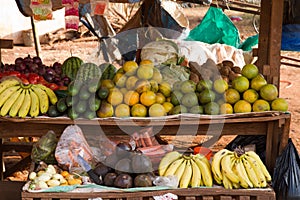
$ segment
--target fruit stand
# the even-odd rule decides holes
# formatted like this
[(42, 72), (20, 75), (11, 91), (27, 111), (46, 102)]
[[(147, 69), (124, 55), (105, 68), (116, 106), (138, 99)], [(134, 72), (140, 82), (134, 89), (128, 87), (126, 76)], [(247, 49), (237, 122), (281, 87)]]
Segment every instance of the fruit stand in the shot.
[[(270, 111), (258, 112), (251, 112), (220, 115), (216, 114), (207, 115), (189, 114), (176, 114), (164, 117), (156, 117), (155, 115), (148, 117), (139, 117), (123, 118), (119, 116), (106, 118), (104, 113), (97, 114), (98, 119), (83, 119), (77, 116), (68, 113), (69, 117), (61, 116), (38, 116), (30, 113), (31, 117), (16, 118), (12, 117), (0, 117), (0, 151), (1, 155), (8, 148), (4, 142), (2, 145), (2, 140), (6, 138), (17, 137), (42, 137), (50, 130), (55, 132), (59, 137), (69, 125), (76, 124), (83, 129), (85, 134), (92, 136), (99, 131), (99, 126), (106, 136), (112, 137), (124, 135), (124, 131), (132, 133), (136, 132), (146, 127), (151, 127), (158, 136), (192, 135), (212, 135), (212, 141), (216, 141), (226, 135), (262, 135), (266, 136), (266, 167), (272, 175), (276, 159), (288, 142), (291, 116), (288, 112), (277, 111), (268, 109)], [(158, 191), (143, 191), (134, 193), (118, 192), (91, 192), (45, 193), (22, 191), (22, 200), (45, 199), (85, 199), (101, 197), (105, 199), (118, 198), (127, 198), (150, 199), (154, 196), (163, 195), (167, 193), (177, 194), (180, 199), (188, 199), (191, 197), (203, 199), (275, 199), (275, 193), (271, 187), (246, 189), (229, 190), (222, 187), (216, 186), (212, 187), (202, 188), (173, 189)], [(269, 83), (275, 85), (279, 88), (280, 46), (279, 42), (281, 34), (277, 30), (281, 29), (281, 20), (274, 17), (282, 7), (283, 2), (262, 0), (261, 24), (258, 53), (258, 60), (257, 65), (260, 73), (264, 75)], [(85, 70), (90, 72), (96, 68), (89, 64), (86, 68), (92, 70)], [(3, 178), (2, 165), (0, 166), (1, 178)], [(98, 74), (95, 69), (91, 75)], [(111, 98), (108, 102), (112, 103), (114, 99)], [(2, 163), (2, 156), (0, 156), (0, 163)], [(27, 88), (21, 86), (23, 91)], [(92, 118), (92, 115), (84, 118)], [(82, 79), (88, 78), (83, 75)]]

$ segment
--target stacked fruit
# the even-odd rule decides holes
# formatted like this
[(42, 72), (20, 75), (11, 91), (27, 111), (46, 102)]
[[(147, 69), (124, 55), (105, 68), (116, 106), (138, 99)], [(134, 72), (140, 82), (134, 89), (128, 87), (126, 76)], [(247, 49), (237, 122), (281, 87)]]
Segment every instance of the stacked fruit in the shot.
[(53, 91), (49, 88), (41, 84), (33, 84), (23, 85), (17, 78), (13, 77), (8, 77), (0, 83), (0, 109), (1, 107), (0, 114), (2, 116), (6, 116), (7, 114), (12, 117), (17, 116), (23, 118), (28, 115), (32, 117), (36, 117), (40, 114), (46, 114), (48, 110), (50, 103), (54, 105), (57, 101), (57, 97)]
[(226, 149), (224, 149), (217, 152), (214, 156), (211, 164), (211, 168), (213, 175), (214, 180), (219, 184), (223, 184), (226, 189), (238, 188), (242, 187), (243, 188), (262, 188), (267, 186), (267, 182), (271, 182), (271, 177), (268, 171), (258, 155), (254, 151), (249, 151), (245, 153), (239, 149), (234, 151), (230, 151)]
[(166, 154), (162, 159), (159, 165), (158, 172), (160, 176), (168, 176), (173, 175), (177, 177), (178, 181), (178, 186), (181, 188), (187, 188), (188, 186), (195, 187), (204, 186), (211, 187), (213, 184), (213, 182), (210, 164), (206, 157), (200, 154), (190, 155), (184, 155), (176, 151), (173, 151)]

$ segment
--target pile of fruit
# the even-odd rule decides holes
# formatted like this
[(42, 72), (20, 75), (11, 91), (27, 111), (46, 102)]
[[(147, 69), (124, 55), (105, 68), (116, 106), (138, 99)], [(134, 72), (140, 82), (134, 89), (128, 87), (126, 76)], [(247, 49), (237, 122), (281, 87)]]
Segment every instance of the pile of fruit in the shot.
[(205, 186), (212, 187), (213, 183), (224, 186), (227, 189), (250, 188), (263, 188), (267, 187), (268, 182), (271, 182), (271, 177), (268, 171), (258, 155), (253, 151), (249, 151), (245, 152), (241, 149), (237, 149), (234, 151), (230, 151), (226, 149), (223, 149), (214, 154), (211, 165), (205, 156), (199, 154), (186, 156), (181, 154), (176, 151), (172, 151), (164, 156), (160, 163), (158, 171), (160, 176), (168, 176), (173, 175), (177, 177), (179, 182), (178, 186), (181, 188)]

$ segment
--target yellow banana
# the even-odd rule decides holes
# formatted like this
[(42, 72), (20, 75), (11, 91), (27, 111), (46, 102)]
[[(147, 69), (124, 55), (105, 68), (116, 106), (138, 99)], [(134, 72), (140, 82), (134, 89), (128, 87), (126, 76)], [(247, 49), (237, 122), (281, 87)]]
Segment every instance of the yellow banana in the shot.
[(22, 105), (25, 98), (25, 94), (26, 90), (22, 89), (22, 91), (20, 95), (16, 101), (14, 103), (11, 108), (9, 112), (9, 116), (14, 117), (18, 114), (18, 112)]
[(191, 160), (187, 160), (185, 169), (180, 181), (179, 186), (181, 188), (188, 188), (190, 181), (192, 177), (192, 171)]
[(241, 159), (237, 159), (236, 163), (235, 164), (236, 170), (240, 180), (240, 185), (244, 188), (248, 188), (248, 187), (252, 188), (253, 186), (252, 182), (250, 180), (243, 164)]
[(233, 155), (227, 155), (222, 158), (221, 163), (222, 171), (224, 171), (224, 173), (230, 181), (235, 183), (239, 183), (239, 178), (232, 170), (232, 161), (231, 159)]
[(168, 153), (161, 159), (161, 160), (159, 164), (158, 169), (159, 176), (163, 176), (168, 168), (170, 164), (181, 157), (182, 157), (182, 154), (176, 151), (172, 151)]
[(10, 77), (7, 79), (3, 80), (0, 84), (0, 94), (5, 90), (10, 87), (15, 86), (20, 84), (20, 81), (16, 79), (18, 78), (13, 77)]
[(250, 163), (256, 174), (258, 179), (260, 182), (260, 186), (262, 187), (266, 187), (267, 185), (266, 177), (265, 176), (260, 167), (255, 159), (251, 157), (246, 155), (245, 157)]
[(11, 95), (10, 96), (3, 105), (1, 109), (0, 114), (2, 116), (6, 116), (14, 103), (18, 98), (20, 95), (22, 91), (22, 89), (20, 89), (18, 90)]
[(35, 92), (34, 91), (30, 89), (29, 91), (30, 93), (31, 100), (31, 104), (29, 112), (29, 115), (32, 117), (37, 117), (39, 114), (39, 98)]
[(18, 117), (25, 118), (29, 112), (31, 105), (31, 97), (28, 89), (25, 89), (25, 95), (24, 100), (18, 112)]
[(20, 88), (20, 85), (15, 85), (17, 86), (12, 86), (5, 89), (0, 95), (0, 107), (2, 107), (4, 103), (8, 100), (10, 96)]
[(233, 188), (233, 184), (232, 183), (226, 175), (222, 169), (222, 175), (223, 185), (225, 189), (232, 189)]
[(223, 149), (214, 154), (211, 165), (212, 170), (214, 177), (214, 178), (216, 181), (218, 183), (222, 181), (222, 175), (220, 167), (221, 167), (221, 161), (224, 156), (229, 154), (233, 154), (233, 152), (232, 152), (227, 149)]
[(208, 187), (212, 187), (213, 183), (212, 175), (211, 172), (210, 167), (207, 166), (202, 160), (197, 157), (194, 157), (194, 160), (197, 165), (199, 168), (202, 176), (203, 184)]
[(186, 164), (187, 161), (185, 159), (182, 164), (178, 167), (174, 174), (178, 179), (178, 183), (179, 183), (182, 176), (185, 170)]
[(272, 178), (269, 172), (264, 164), (258, 155), (253, 151), (248, 151), (245, 153), (248, 157), (249, 156), (256, 160), (256, 161), (259, 165), (261, 170), (262, 170), (263, 173), (266, 178), (266, 180), (267, 182), (271, 182), (272, 180)]
[(254, 187), (258, 188), (261, 187), (260, 182), (255, 172), (253, 167), (251, 165), (249, 161), (244, 157), (242, 160), (244, 165), (249, 178), (252, 183)]
[(47, 93), (39, 87), (38, 87), (35, 85), (33, 85), (31, 89), (33, 90), (38, 97), (39, 98), (40, 112), (43, 114), (47, 113), (49, 106), (49, 99)]
[(52, 104), (54, 105), (58, 100), (57, 96), (56, 95), (53, 90), (41, 84), (37, 84), (36, 86), (40, 88), (46, 92), (48, 96), (51, 103)]
[(193, 159), (191, 159), (192, 171), (192, 176), (191, 181), (190, 183), (191, 187), (199, 187), (201, 182), (202, 177), (200, 169), (196, 163)]
[(235, 189), (239, 189), (240, 188), (240, 184), (236, 183), (232, 183), (233, 188)]
[(183, 159), (182, 157), (178, 159), (171, 163), (167, 169), (165, 173), (165, 174), (162, 175), (165, 176), (174, 175), (176, 171), (183, 162), (184, 161), (184, 157)]

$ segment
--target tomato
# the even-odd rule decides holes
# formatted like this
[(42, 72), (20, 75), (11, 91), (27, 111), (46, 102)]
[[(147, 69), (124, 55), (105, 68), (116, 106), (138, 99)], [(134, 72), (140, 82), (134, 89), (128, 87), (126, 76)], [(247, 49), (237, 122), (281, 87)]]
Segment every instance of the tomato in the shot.
[(40, 78), (40, 76), (38, 74), (34, 73), (29, 73), (28, 75), (28, 79), (31, 84), (37, 84)]
[(54, 83), (49, 83), (51, 84), (47, 84), (47, 88), (48, 87), (53, 90), (58, 90), (59, 88), (59, 86), (58, 85)]

